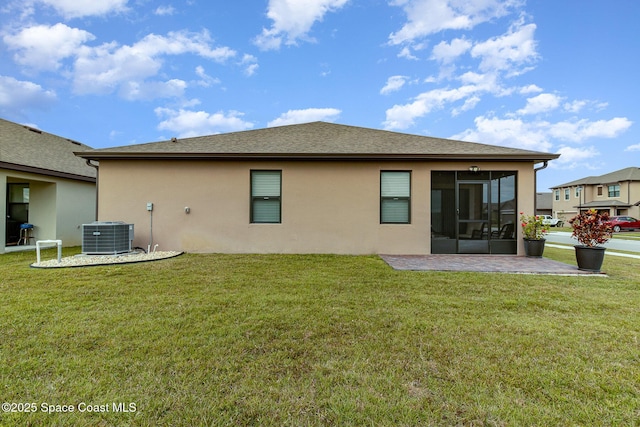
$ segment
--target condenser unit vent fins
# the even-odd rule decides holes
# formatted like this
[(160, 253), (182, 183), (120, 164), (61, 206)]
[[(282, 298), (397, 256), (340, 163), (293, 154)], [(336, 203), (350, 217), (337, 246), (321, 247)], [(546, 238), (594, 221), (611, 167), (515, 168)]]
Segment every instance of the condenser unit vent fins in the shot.
[(94, 223), (82, 225), (82, 253), (94, 255), (105, 254), (116, 254), (130, 252), (133, 238), (134, 238), (134, 225), (121, 222), (94, 222)]

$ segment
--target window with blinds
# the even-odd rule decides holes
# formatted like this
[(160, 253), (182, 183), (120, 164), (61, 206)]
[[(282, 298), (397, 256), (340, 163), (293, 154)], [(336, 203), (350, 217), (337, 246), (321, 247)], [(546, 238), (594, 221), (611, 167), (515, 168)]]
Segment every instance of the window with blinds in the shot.
[(281, 223), (281, 171), (269, 170), (251, 170), (251, 223)]
[(381, 171), (381, 176), (380, 187), (381, 191), (380, 214), (380, 222), (384, 224), (406, 224), (410, 223), (411, 184), (411, 172), (407, 171)]

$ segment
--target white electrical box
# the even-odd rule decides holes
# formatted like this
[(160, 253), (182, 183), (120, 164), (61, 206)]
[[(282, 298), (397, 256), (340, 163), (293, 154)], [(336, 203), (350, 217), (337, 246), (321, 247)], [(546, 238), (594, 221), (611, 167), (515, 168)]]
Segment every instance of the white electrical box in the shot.
[(147, 205), (147, 211), (153, 211), (153, 204), (152, 202), (148, 202)]

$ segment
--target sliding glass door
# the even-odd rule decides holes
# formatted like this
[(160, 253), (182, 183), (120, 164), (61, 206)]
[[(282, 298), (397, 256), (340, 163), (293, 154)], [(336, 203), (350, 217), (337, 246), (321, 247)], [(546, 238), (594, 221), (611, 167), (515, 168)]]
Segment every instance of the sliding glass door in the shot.
[(431, 203), (431, 233), (432, 253), (491, 253), (516, 254), (515, 228), (516, 186), (516, 172), (490, 171), (475, 172), (459, 171), (432, 171)]

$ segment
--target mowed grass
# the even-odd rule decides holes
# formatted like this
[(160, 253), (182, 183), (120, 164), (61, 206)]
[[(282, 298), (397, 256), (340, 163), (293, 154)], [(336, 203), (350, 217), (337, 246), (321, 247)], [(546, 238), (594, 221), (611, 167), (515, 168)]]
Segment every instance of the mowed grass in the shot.
[[(427, 425), (520, 426), (640, 425), (640, 260), (606, 256), (604, 268), (609, 277), (574, 277), (473, 273), (397, 272), (375, 256), (287, 255), (185, 255), (157, 262), (72, 269), (33, 269), (34, 253), (0, 254), (0, 395), (2, 402), (36, 403), (37, 413), (0, 412), (0, 425), (119, 426), (283, 426), (423, 426)], [(545, 256), (575, 265), (574, 251), (546, 248)], [(73, 405), (74, 413), (45, 413), (47, 405)], [(103, 405), (109, 412), (79, 412), (83, 405)]]

